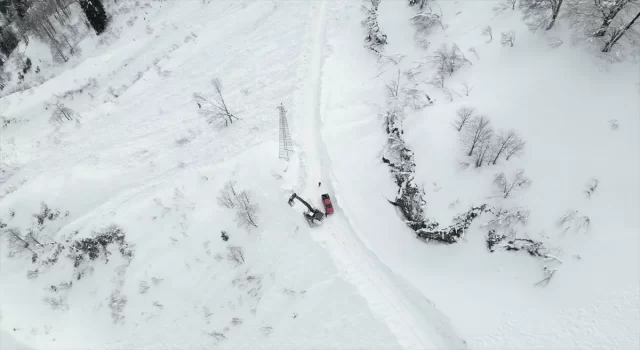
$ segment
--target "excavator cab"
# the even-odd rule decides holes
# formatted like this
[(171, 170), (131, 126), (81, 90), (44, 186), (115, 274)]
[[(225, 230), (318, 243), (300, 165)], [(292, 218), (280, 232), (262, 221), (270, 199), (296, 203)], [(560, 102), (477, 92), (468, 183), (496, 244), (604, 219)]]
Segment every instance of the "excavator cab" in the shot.
[(322, 224), (324, 220), (325, 214), (321, 211), (313, 207), (308, 203), (301, 198), (294, 192), (290, 198), (289, 197), (288, 203), (290, 206), (294, 206), (294, 202), (296, 199), (306, 206), (308, 210), (303, 214), (311, 227), (316, 226)]

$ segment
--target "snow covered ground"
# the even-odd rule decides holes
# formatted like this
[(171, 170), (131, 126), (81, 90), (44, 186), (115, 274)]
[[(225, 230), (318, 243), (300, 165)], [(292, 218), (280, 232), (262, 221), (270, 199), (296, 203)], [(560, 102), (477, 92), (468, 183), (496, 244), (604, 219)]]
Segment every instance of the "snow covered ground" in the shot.
[[(637, 348), (640, 344), (640, 183), (640, 105), (637, 64), (606, 65), (579, 46), (572, 46), (562, 26), (550, 36), (564, 38), (565, 45), (552, 49), (544, 35), (529, 33), (516, 12), (493, 13), (491, 1), (437, 2), (447, 28), (431, 34), (427, 51), (414, 45), (414, 27), (406, 20), (416, 12), (402, 0), (383, 0), (379, 11), (380, 29), (388, 35), (387, 55), (406, 55), (398, 64), (379, 62), (364, 46), (360, 0), (276, 1), (176, 1), (108, 2), (114, 20), (102, 38), (88, 37), (81, 42), (82, 54), (61, 65), (48, 65), (47, 49), (33, 40), (24, 54), (39, 58), (48, 81), (29, 90), (0, 98), (0, 115), (13, 120), (1, 130), (0, 219), (10, 228), (44, 227), (42, 233), (56, 240), (85, 238), (115, 223), (122, 228), (135, 254), (129, 262), (113, 247), (107, 264), (102, 258), (78, 270), (65, 256), (50, 268), (34, 265), (25, 251), (12, 256), (4, 241), (0, 245), (0, 349), (24, 345), (35, 349), (180, 348), (410, 348)], [(449, 102), (439, 89), (425, 83), (434, 73), (429, 63), (419, 68), (419, 86), (437, 101), (431, 106), (408, 114), (404, 122), (406, 144), (416, 153), (418, 183), (426, 187), (427, 215), (443, 223), (472, 204), (497, 203), (490, 183), (495, 173), (523, 168), (534, 183), (503, 205), (523, 205), (532, 211), (527, 234), (551, 247), (563, 262), (548, 287), (533, 287), (542, 277), (543, 262), (521, 253), (487, 251), (484, 240), (487, 229), (476, 223), (459, 244), (447, 246), (422, 243), (387, 202), (398, 191), (380, 154), (386, 139), (380, 114), (387, 109), (386, 81), (421, 62), (443, 43), (457, 43), (473, 63), (448, 78), (445, 85), (460, 92), (460, 83), (468, 82), (474, 90)], [(467, 105), (490, 117), (496, 129), (516, 129), (527, 143), (523, 156), (482, 169), (459, 169), (463, 153), (451, 124), (459, 107)], [(214, 130), (198, 112), (193, 93), (213, 94), (212, 78), (220, 78), (228, 105), (240, 119), (228, 127)], [(240, 190), (248, 190), (259, 207), (258, 227), (247, 230), (236, 225), (234, 211), (218, 204), (219, 191), (232, 179)], [(302, 206), (285, 204), (292, 190), (319, 207), (321, 193), (331, 193), (336, 211), (321, 227), (310, 229), (302, 215)], [(296, 152), (289, 163), (278, 159), (278, 110), (280, 102), (286, 107)], [(592, 219), (589, 233), (561, 233), (554, 222), (570, 208)], [(56, 96), (81, 117), (57, 127), (48, 121)], [(34, 217), (43, 201), (62, 215), (39, 226)], [(500, 47), (499, 32), (515, 30), (515, 47)], [(582, 190), (592, 176), (600, 180), (597, 192), (588, 200)], [(489, 23), (494, 29), (494, 41), (488, 44), (480, 31)], [(232, 247), (242, 248), (243, 258), (238, 264), (228, 257)], [(45, 302), (47, 297), (62, 302), (56, 310)], [(37, 278), (27, 278), (27, 271), (38, 268)], [(617, 131), (610, 128), (612, 118), (620, 123)], [(220, 240), (221, 230), (229, 233), (229, 241)], [(479, 59), (467, 50), (474, 46)], [(38, 80), (29, 74), (26, 83)]]

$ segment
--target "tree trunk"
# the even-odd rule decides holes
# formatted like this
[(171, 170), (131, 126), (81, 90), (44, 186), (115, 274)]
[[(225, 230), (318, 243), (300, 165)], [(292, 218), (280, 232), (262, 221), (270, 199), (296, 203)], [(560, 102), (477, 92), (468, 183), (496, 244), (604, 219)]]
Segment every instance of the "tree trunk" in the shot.
[(506, 144), (503, 144), (497, 152), (494, 158), (490, 161), (492, 163), (490, 164), (496, 165), (497, 161), (502, 153), (504, 152), (506, 148)]
[(596, 37), (601, 37), (605, 35), (607, 30), (613, 19), (613, 17), (610, 17), (608, 16), (604, 18), (603, 22), (596, 32), (594, 32), (593, 36)]
[(467, 156), (471, 156), (473, 153), (473, 152), (477, 145), (477, 142), (474, 141), (467, 155)]
[(623, 28), (614, 33), (611, 38), (607, 42), (602, 50), (602, 52), (610, 52), (611, 49), (628, 30), (629, 29), (633, 26), (640, 16), (640, 12), (638, 12), (634, 18)]
[(68, 60), (67, 58), (62, 51), (60, 47), (60, 43), (57, 40), (53, 35), (53, 34), (46, 30), (46, 33), (49, 37), (52, 42), (52, 44), (61, 56), (66, 63)]
[(554, 25), (559, 13), (563, 0), (557, 0), (557, 2), (556, 4), (552, 4), (552, 8), (553, 12), (551, 20), (549, 24), (545, 29), (546, 30), (550, 30)]
[(601, 37), (605, 35), (607, 30), (614, 19), (620, 11), (624, 8), (628, 1), (626, 0), (619, 0), (616, 4), (607, 14), (603, 14), (603, 22), (596, 32), (592, 35), (595, 37)]

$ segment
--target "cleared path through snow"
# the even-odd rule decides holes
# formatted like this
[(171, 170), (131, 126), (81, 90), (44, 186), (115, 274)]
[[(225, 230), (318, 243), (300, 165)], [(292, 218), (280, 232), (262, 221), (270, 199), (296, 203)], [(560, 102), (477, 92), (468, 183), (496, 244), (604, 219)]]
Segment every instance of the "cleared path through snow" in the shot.
[[(352, 228), (348, 219), (340, 209), (335, 195), (332, 195), (335, 213), (328, 217), (323, 225), (313, 230), (313, 237), (327, 248), (345, 279), (354, 284), (369, 304), (374, 314), (384, 320), (404, 348), (416, 349), (464, 347), (463, 342), (451, 333), (435, 309), (425, 300), (408, 299), (406, 285), (385, 266), (376, 257), (362, 242)], [(296, 123), (299, 130), (298, 137), (303, 149), (301, 156), (302, 174), (299, 185), (305, 198), (313, 198), (314, 204), (319, 205), (320, 193), (325, 192), (335, 194), (332, 184), (334, 180), (330, 161), (321, 133), (322, 128), (321, 107), (322, 76), (328, 5), (328, 0), (323, 0), (315, 5), (311, 31), (312, 37), (308, 42), (306, 76), (303, 80), (304, 92), (298, 114), (300, 119)], [(322, 188), (316, 185), (318, 181), (322, 181)], [(433, 311), (430, 316), (423, 313)]]

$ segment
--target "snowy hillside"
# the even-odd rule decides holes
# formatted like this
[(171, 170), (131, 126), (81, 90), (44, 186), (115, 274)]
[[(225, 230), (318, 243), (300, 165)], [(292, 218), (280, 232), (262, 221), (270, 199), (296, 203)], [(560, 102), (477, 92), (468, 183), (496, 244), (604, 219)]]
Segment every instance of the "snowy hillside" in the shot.
[[(76, 54), (63, 63), (37, 38), (17, 50), (42, 71), (27, 73), (21, 83), (14, 78), (0, 94), (0, 171), (0, 348), (65, 349), (142, 348), (146, 349), (241, 348), (296, 349), (609, 348), (630, 349), (640, 347), (640, 69), (628, 50), (614, 63), (581, 42), (573, 43), (568, 24), (561, 19), (551, 32), (529, 32), (518, 10), (493, 11), (499, 1), (430, 1), (421, 14), (437, 14), (439, 22), (424, 34), (410, 20), (421, 10), (404, 0), (382, 0), (376, 12), (379, 31), (387, 36), (381, 56), (363, 47), (366, 0), (283, 1), (103, 1), (112, 21), (100, 36), (84, 31), (78, 8), (71, 19), (79, 38)], [(405, 223), (396, 198), (412, 188), (424, 188), (424, 218), (446, 228), (473, 206), (487, 208), (450, 245), (423, 240)], [(461, 107), (490, 119), (496, 140), (510, 129), (525, 142), (508, 160), (499, 154), (478, 168), (476, 153), (466, 157), (471, 123), (454, 128)], [(286, 205), (292, 192), (321, 209), (320, 194), (330, 193), (335, 211), (318, 228), (307, 225), (302, 204)], [(457, 68), (438, 83), (434, 57), (444, 44), (464, 54)], [(279, 104), (285, 108), (294, 150), (289, 161), (279, 158)], [(411, 174), (391, 173), (397, 134), (414, 164)], [(506, 185), (523, 168), (522, 186), (506, 194), (496, 176), (505, 173)], [(222, 96), (230, 112), (221, 118), (211, 111)], [(482, 30), (490, 25), (492, 41)], [(4, 68), (15, 69), (16, 59)]]

